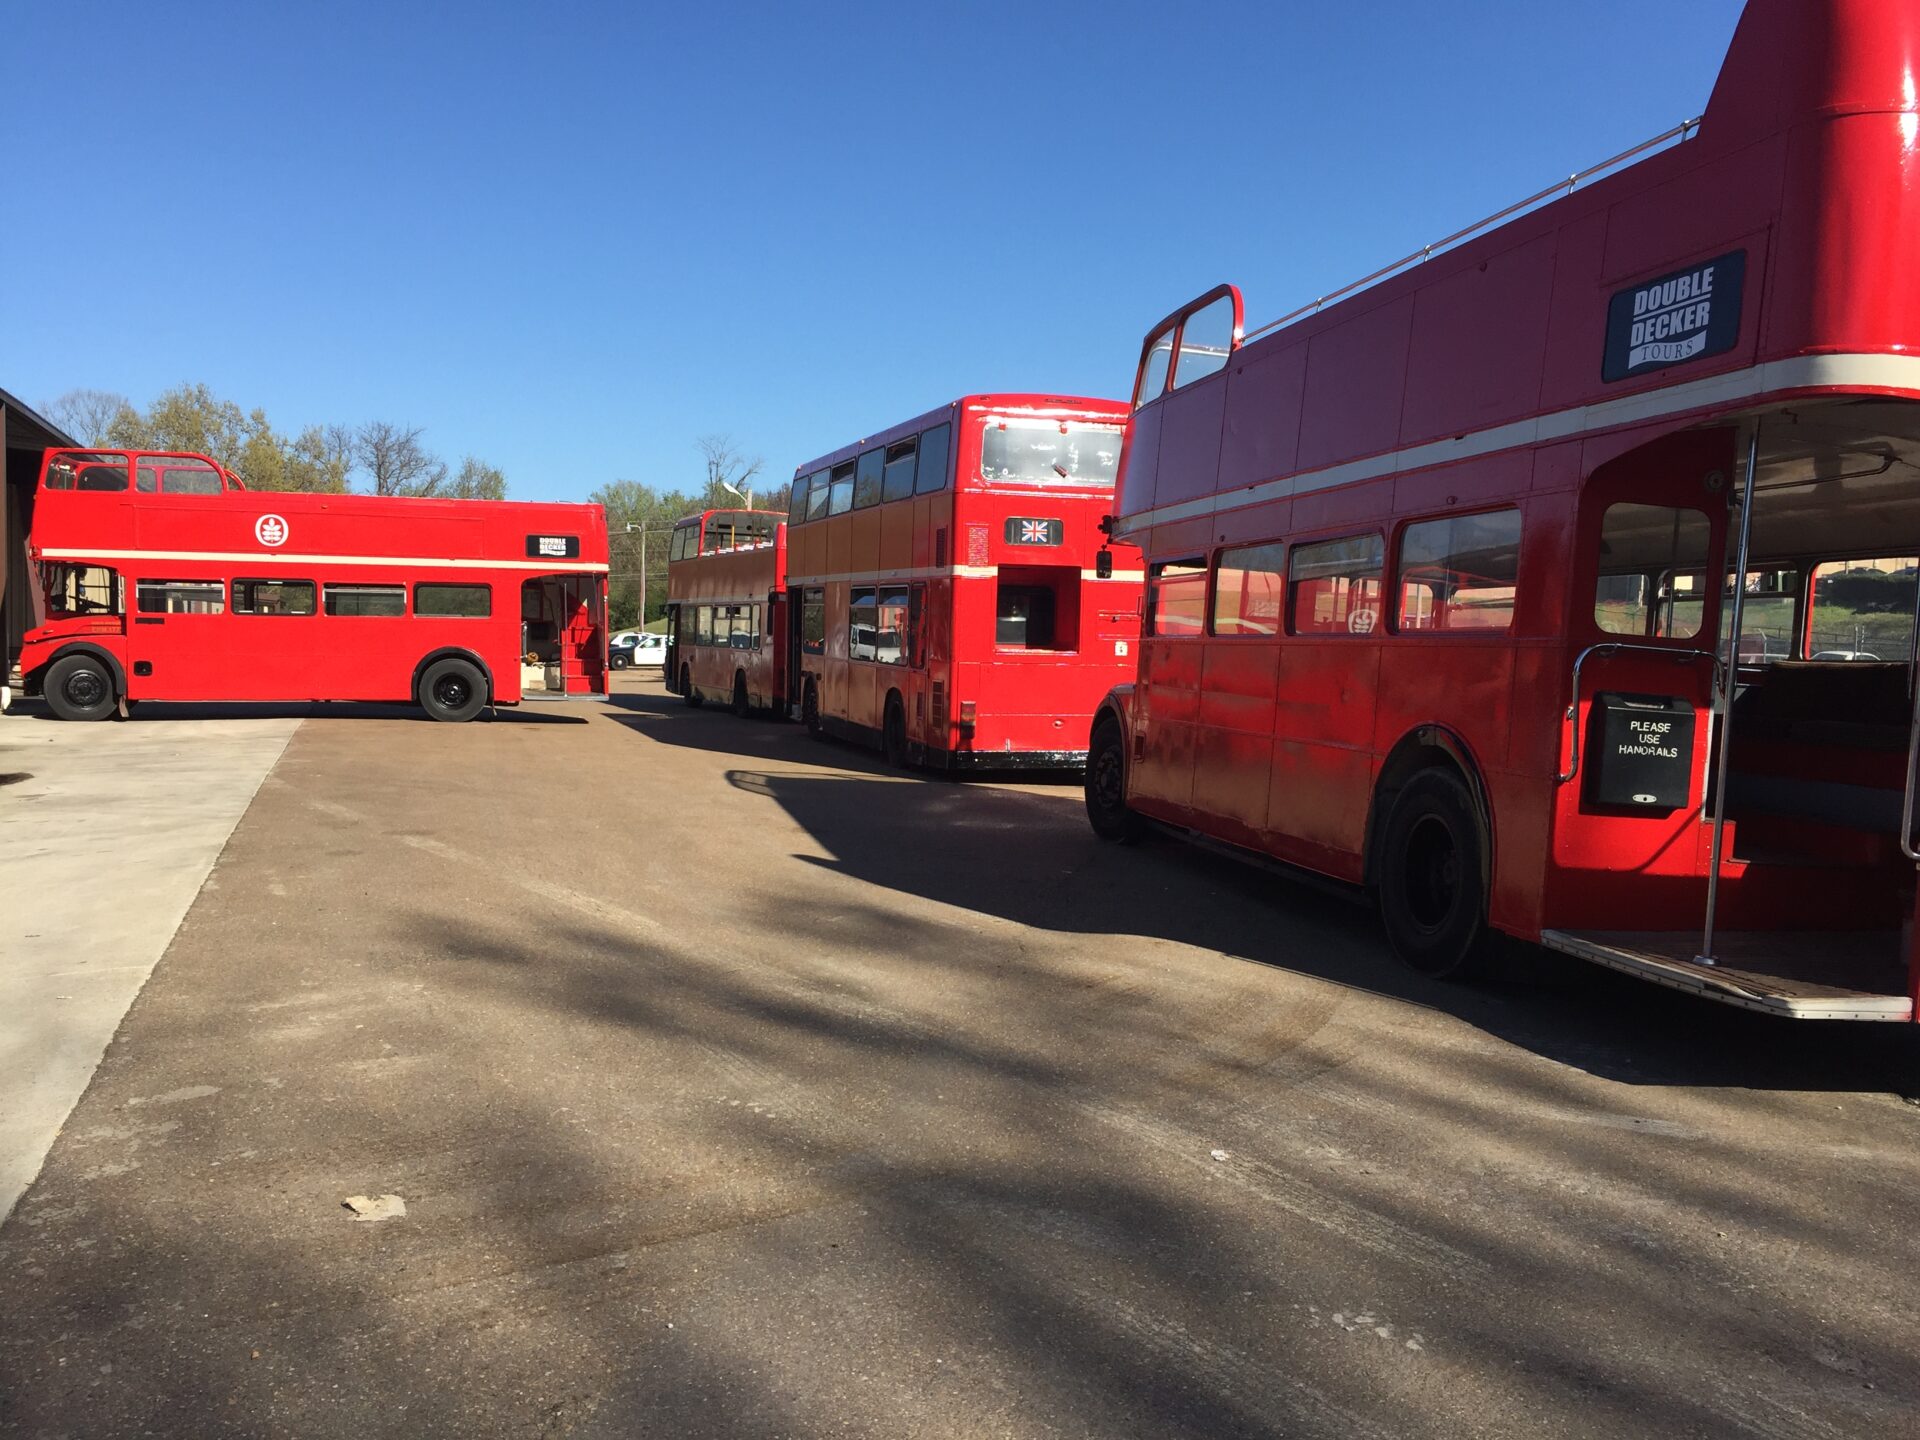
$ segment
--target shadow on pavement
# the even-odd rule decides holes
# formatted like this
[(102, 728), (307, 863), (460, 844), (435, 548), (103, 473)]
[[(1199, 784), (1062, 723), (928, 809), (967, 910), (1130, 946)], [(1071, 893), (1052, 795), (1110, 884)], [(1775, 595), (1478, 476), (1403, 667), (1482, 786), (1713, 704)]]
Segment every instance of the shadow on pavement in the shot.
[[(191, 702), (137, 701), (127, 722), (228, 719), (337, 718), (396, 720), (437, 724), (417, 706), (394, 703), (334, 701), (298, 702)], [(557, 704), (586, 704), (590, 702), (531, 701), (518, 706), (498, 706), (481, 712), (474, 723), (543, 724), (588, 724), (586, 715), (555, 713), (546, 706)], [(6, 718), (60, 723), (39, 699), (28, 698), (16, 701), (5, 711)]]

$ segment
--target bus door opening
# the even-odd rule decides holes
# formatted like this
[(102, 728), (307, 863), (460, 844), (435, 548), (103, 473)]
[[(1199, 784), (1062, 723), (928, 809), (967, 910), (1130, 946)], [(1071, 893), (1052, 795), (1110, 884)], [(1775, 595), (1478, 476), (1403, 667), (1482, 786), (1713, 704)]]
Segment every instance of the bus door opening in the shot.
[(995, 643), (998, 650), (1069, 652), (1078, 651), (1081, 610), (1081, 580), (1079, 568), (1063, 566), (1002, 566), (998, 572), (995, 620)]
[(558, 574), (525, 580), (522, 589), (523, 652), (544, 668), (546, 691), (569, 695), (605, 694), (606, 690), (606, 638), (603, 601), (596, 577)]

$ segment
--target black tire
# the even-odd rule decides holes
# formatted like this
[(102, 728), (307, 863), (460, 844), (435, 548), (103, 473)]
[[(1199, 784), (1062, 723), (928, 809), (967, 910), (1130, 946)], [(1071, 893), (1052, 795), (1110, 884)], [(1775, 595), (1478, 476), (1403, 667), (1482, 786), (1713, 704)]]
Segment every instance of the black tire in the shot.
[(691, 708), (700, 708), (703, 703), (703, 698), (691, 682), (690, 666), (682, 665), (680, 672), (680, 692), (684, 703)]
[(802, 703), (802, 722), (809, 735), (817, 739), (824, 736), (824, 728), (820, 711), (816, 684), (810, 680), (804, 688)]
[(885, 762), (890, 767), (904, 769), (909, 766), (908, 745), (903, 706), (897, 694), (890, 694), (885, 709), (882, 732), (882, 751)]
[(472, 720), (485, 708), (488, 698), (485, 674), (471, 661), (456, 657), (447, 657), (431, 663), (421, 675), (417, 689), (417, 701), (429, 716), (436, 721), (458, 723)]
[(751, 701), (744, 672), (736, 672), (731, 701), (731, 710), (735, 716), (744, 719), (751, 715)]
[(42, 685), (42, 692), (50, 710), (61, 720), (84, 721), (104, 720), (116, 712), (118, 696), (111, 667), (94, 655), (83, 653), (61, 657), (49, 667)]
[(1084, 780), (1085, 803), (1090, 825), (1101, 839), (1120, 844), (1131, 844), (1138, 840), (1143, 829), (1140, 817), (1126, 805), (1126, 744), (1120, 726), (1109, 718), (1098, 722), (1091, 738)]
[(1377, 890), (1383, 924), (1394, 951), (1409, 968), (1435, 979), (1466, 980), (1484, 973), (1490, 942), (1484, 918), (1488, 885), (1485, 847), (1472, 796), (1459, 774), (1437, 767), (1417, 773), (1400, 792), (1388, 817), (1382, 842)]

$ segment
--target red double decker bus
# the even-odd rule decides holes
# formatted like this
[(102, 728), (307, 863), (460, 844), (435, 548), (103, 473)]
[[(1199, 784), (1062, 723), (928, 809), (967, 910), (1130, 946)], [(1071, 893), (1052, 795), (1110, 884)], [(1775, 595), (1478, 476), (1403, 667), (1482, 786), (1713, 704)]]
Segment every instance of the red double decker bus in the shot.
[(1133, 547), (1110, 550), (1099, 527), (1111, 507), (1126, 405), (1112, 401), (1030, 394), (968, 396), (821, 457), (796, 470), (789, 513), (788, 587), (793, 609), (790, 663), (802, 717), (810, 730), (876, 744), (892, 761), (950, 768), (1069, 768), (1084, 762), (1085, 717), (1107, 688), (1133, 668), (1142, 577)]
[(40, 612), (25, 636), (19, 664), (26, 687), (62, 719), (101, 719), (137, 701), (412, 701), (440, 721), (470, 720), (489, 704), (514, 704), (523, 697), (522, 660), (533, 660), (547, 689), (572, 694), (604, 694), (607, 537), (600, 506), (253, 492), (207, 456), (56, 448), (45, 453), (29, 525), (29, 554), (38, 572)]
[(1397, 953), (1430, 975), (1467, 974), (1495, 930), (1735, 1005), (1806, 1019), (1912, 1020), (1920, 985), (1915, 946), (1915, 582), (1920, 556), (1920, 125), (1911, 67), (1920, 50), (1920, 7), (1888, 0), (1750, 0), (1702, 119), (1248, 336), (1237, 290), (1220, 286), (1151, 328), (1141, 351), (1115, 525), (1148, 555), (1147, 627), (1136, 679), (1102, 705), (1092, 724), (1086, 803), (1099, 833), (1124, 839), (1141, 815), (1372, 888)]
[(709, 698), (724, 698), (739, 716), (763, 709), (784, 716), (788, 707), (785, 517), (775, 511), (708, 510), (675, 523), (669, 550), (668, 645), (664, 673), (667, 686), (696, 708)]

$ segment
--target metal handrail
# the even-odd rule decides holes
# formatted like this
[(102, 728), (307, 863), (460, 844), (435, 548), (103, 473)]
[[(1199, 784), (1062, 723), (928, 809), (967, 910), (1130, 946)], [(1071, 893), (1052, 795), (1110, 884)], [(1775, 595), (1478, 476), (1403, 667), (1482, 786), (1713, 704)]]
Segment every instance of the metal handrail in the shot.
[(1574, 191), (1578, 184), (1677, 139), (1682, 144), (1696, 133), (1703, 117), (1694, 117), (1663, 133), (1542, 190), (1378, 270), (1242, 335), (1241, 344), (1321, 309), (1329, 303), (1366, 288), (1409, 267), (1425, 261), (1472, 236), (1538, 204)]
[(1722, 682), (1722, 660), (1712, 651), (1690, 648), (1665, 647), (1627, 642), (1601, 642), (1588, 647), (1576, 658), (1573, 669), (1571, 699), (1564, 716), (1572, 725), (1570, 764), (1567, 772), (1557, 775), (1557, 783), (1565, 785), (1577, 777), (1580, 763), (1580, 727), (1578, 717), (1582, 671), (1587, 660), (1598, 655), (1631, 652), (1668, 657), (1678, 660), (1703, 658), (1713, 662), (1716, 691)]

